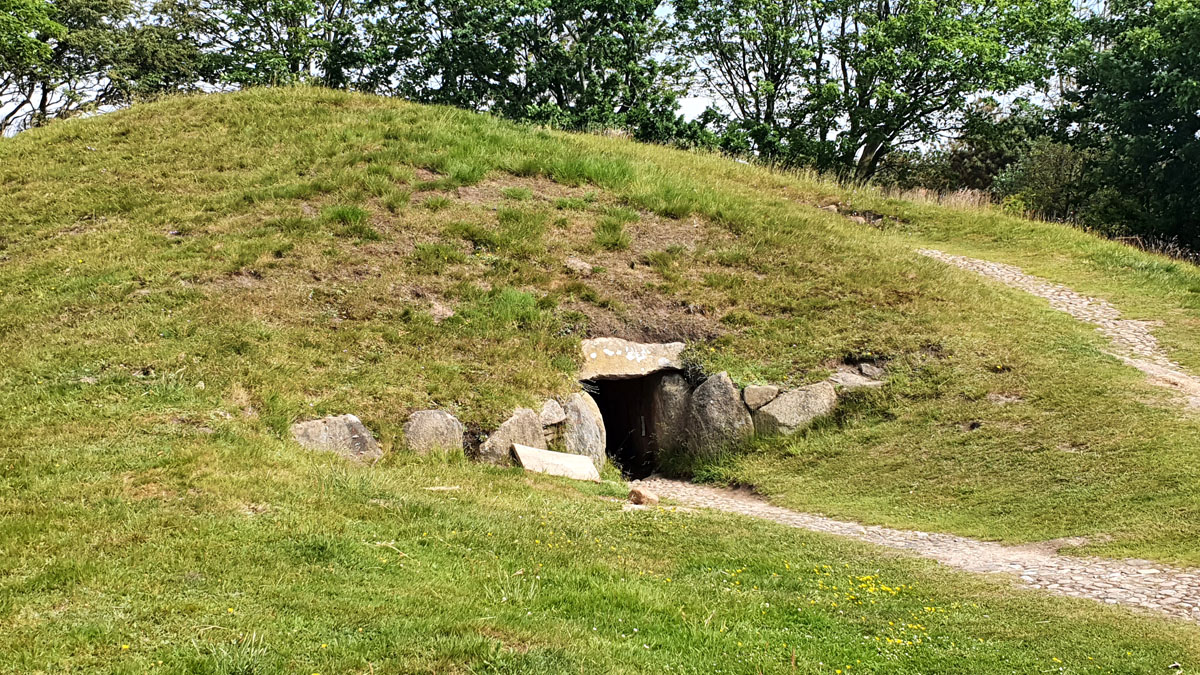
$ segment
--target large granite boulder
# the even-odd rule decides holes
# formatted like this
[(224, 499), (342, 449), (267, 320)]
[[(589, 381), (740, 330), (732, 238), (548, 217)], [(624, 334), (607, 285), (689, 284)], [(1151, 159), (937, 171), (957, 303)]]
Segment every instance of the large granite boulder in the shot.
[(749, 439), (754, 434), (754, 425), (750, 414), (743, 402), (739, 391), (726, 372), (722, 372), (710, 377), (692, 392), (689, 410), (687, 434), (687, 445), (689, 452), (695, 455), (714, 455), (722, 450)]
[(314, 420), (294, 423), (290, 429), (293, 438), (302, 446), (311, 450), (333, 452), (353, 461), (371, 463), (378, 461), (383, 455), (383, 451), (371, 433), (356, 416), (349, 414)]
[(815, 419), (832, 413), (836, 405), (837, 397), (834, 387), (830, 382), (822, 382), (782, 393), (778, 397), (755, 412), (753, 417), (755, 430), (761, 436), (790, 434), (805, 427)]
[(513, 444), (519, 444), (535, 448), (546, 449), (546, 445), (539, 414), (530, 409), (519, 408), (505, 422), (479, 446), (479, 460), (500, 465), (509, 465)]
[(686, 443), (686, 430), (692, 393), (689, 385), (684, 377), (676, 373), (668, 373), (663, 375), (653, 393), (651, 407), (651, 426), (654, 431), (657, 448), (661, 451), (668, 451), (678, 449)]
[(601, 413), (594, 399), (585, 392), (578, 392), (570, 396), (565, 406), (566, 419), (562, 435), (563, 444), (567, 453), (588, 456), (599, 470), (605, 461), (606, 431)]
[(412, 450), (420, 454), (427, 454), (434, 451), (454, 451), (463, 449), (465, 429), (459, 420), (449, 413), (441, 410), (425, 410), (412, 413), (403, 428), (406, 444)]
[(658, 344), (645, 344), (632, 342), (617, 338), (597, 338), (582, 341), (583, 366), (579, 376), (580, 380), (626, 379), (641, 377), (664, 370), (681, 370), (680, 356), (687, 345), (681, 342)]

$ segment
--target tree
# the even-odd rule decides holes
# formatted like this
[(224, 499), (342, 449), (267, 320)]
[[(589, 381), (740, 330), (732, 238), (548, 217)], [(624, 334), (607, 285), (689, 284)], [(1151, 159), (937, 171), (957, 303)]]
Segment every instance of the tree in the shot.
[(1090, 220), (1109, 228), (1179, 237), (1193, 245), (1200, 244), (1200, 24), (1200, 4), (1193, 0), (1158, 0), (1154, 2), (1112, 1), (1109, 15), (1093, 20), (1091, 38), (1073, 52), (1077, 88), (1069, 97), (1071, 105), (1066, 118), (1078, 125), (1077, 143), (1096, 152), (1105, 190), (1094, 203)]
[(385, 4), (367, 0), (177, 0), (160, 6), (172, 27), (198, 45), (206, 67), (216, 81), (237, 85), (282, 85), (308, 82), (346, 89), (356, 78), (353, 72), (364, 67), (370, 54), (365, 39), (371, 35), (368, 27), (378, 14), (393, 15), (393, 10), (404, 11), (409, 3)]
[[(3, 103), (0, 132), (42, 124), (48, 121), (106, 107), (127, 104), (132, 98), (193, 86), (198, 77), (194, 49), (164, 27), (146, 21), (129, 0), (54, 0), (41, 6), (33, 16), (44, 16), (26, 29), (26, 48), (10, 51), (8, 44), (22, 44), (5, 39), (5, 68), (0, 78), (0, 99)], [(26, 54), (27, 58), (10, 60), (9, 51)], [(27, 0), (15, 0), (21, 4), (29, 7)]]
[(671, 27), (657, 15), (660, 0), (487, 0), (478, 3), (459, 0), (430, 0), (426, 13), (433, 45), (419, 57), (426, 71), (418, 81), (417, 97), (570, 128), (625, 126), (628, 117), (637, 117), (640, 128), (661, 130), (675, 123), (677, 64), (662, 55), (670, 43)]
[(1072, 29), (1069, 0), (680, 0), (675, 12), (684, 37), (678, 48), (692, 60), (699, 84), (721, 100), (753, 142), (754, 150), (767, 158), (837, 170), (860, 181), (871, 177), (887, 153), (954, 129), (958, 116), (973, 96), (985, 92), (999, 94), (1044, 81), (1050, 72), (1052, 50)]

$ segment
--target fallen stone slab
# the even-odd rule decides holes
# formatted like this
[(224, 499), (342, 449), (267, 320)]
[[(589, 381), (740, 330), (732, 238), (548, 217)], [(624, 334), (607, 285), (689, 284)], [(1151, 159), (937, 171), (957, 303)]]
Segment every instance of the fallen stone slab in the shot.
[(315, 420), (299, 422), (292, 425), (290, 429), (292, 436), (301, 446), (314, 451), (334, 452), (349, 460), (366, 463), (374, 463), (383, 456), (383, 451), (371, 433), (355, 415), (347, 414)]
[(431, 452), (461, 450), (464, 444), (465, 429), (459, 420), (449, 413), (441, 410), (425, 410), (412, 413), (403, 428), (406, 444), (412, 450), (423, 455)]
[(687, 345), (681, 342), (654, 344), (637, 343), (617, 338), (608, 337), (583, 340), (581, 346), (583, 366), (579, 375), (579, 380), (627, 379), (641, 377), (664, 370), (682, 370), (680, 356)]
[(535, 448), (519, 444), (513, 444), (513, 452), (519, 465), (527, 471), (580, 480), (599, 482), (600, 477), (595, 465), (590, 458), (586, 456)]
[(832, 413), (836, 405), (837, 397), (834, 387), (830, 382), (822, 382), (782, 393), (777, 398), (754, 413), (753, 417), (755, 430), (760, 436), (781, 435), (791, 434), (803, 428), (818, 418)]
[(520, 444), (536, 448), (546, 448), (545, 440), (539, 414), (530, 409), (518, 408), (510, 418), (506, 421), (480, 445), (479, 460), (500, 465), (509, 465), (513, 444)]

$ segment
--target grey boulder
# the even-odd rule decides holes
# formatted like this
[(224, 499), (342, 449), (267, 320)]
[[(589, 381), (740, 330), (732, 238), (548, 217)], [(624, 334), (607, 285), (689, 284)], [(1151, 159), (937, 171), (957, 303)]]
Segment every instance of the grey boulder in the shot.
[(333, 452), (353, 461), (368, 463), (374, 463), (383, 456), (383, 452), (375, 438), (356, 416), (349, 414), (314, 420), (294, 423), (290, 429), (292, 436), (301, 446), (311, 450)]
[(577, 392), (570, 397), (565, 405), (566, 419), (562, 435), (562, 440), (566, 453), (584, 455), (590, 458), (598, 469), (603, 466), (606, 446), (606, 431), (602, 415), (594, 399), (585, 392)]
[(547, 449), (539, 414), (530, 409), (518, 408), (504, 423), (479, 446), (479, 460), (504, 466), (510, 463), (511, 453), (514, 443), (540, 449)]
[(757, 433), (762, 436), (790, 434), (803, 428), (817, 418), (830, 414), (836, 406), (837, 396), (833, 385), (829, 382), (822, 382), (782, 393), (777, 398), (754, 413), (754, 425)]
[(441, 410), (425, 410), (414, 412), (409, 418), (403, 428), (406, 444), (412, 450), (420, 454), (427, 454), (434, 451), (444, 451), (459, 450), (463, 449), (465, 428), (458, 419), (449, 413)]
[(652, 395), (651, 416), (651, 426), (655, 435), (655, 440), (658, 450), (675, 450), (685, 445), (687, 424), (692, 393), (689, 385), (684, 377), (676, 373), (669, 373), (662, 376)]
[(714, 455), (727, 448), (749, 439), (753, 434), (755, 428), (750, 414), (743, 402), (738, 389), (726, 373), (722, 372), (710, 377), (692, 392), (688, 415), (687, 444), (689, 452), (696, 455)]

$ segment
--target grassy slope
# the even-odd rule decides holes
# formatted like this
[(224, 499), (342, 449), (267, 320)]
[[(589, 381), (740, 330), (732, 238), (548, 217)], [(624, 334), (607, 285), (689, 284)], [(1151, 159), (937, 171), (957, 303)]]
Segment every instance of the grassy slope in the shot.
[[(1200, 366), (1195, 335), (1197, 271), (1060, 228), (889, 200), (723, 160), (602, 138), (531, 131), (467, 113), (319, 91), (277, 90), (171, 101), (37, 130), (0, 143), (0, 337), (0, 435), (0, 616), (17, 671), (73, 660), (104, 668), (153, 664), (226, 673), (243, 657), (299, 672), (407, 662), (561, 670), (600, 660), (610, 669), (636, 671), (683, 663), (700, 672), (713, 659), (738, 670), (785, 668), (784, 651), (750, 650), (754, 626), (776, 647), (803, 630), (802, 668), (853, 658), (881, 672), (898, 661), (871, 645), (890, 620), (925, 605), (948, 609), (940, 644), (897, 662), (920, 672), (968, 659), (979, 669), (1027, 670), (1057, 655), (1085, 671), (1089, 655), (1119, 670), (1157, 667), (1197, 650), (1196, 632), (1063, 601), (1037, 599), (905, 561), (874, 561), (859, 548), (711, 515), (686, 521), (707, 537), (669, 535), (670, 517), (621, 514), (603, 502), (567, 500), (553, 482), (391, 457), (370, 473), (305, 456), (280, 438), (292, 419), (353, 410), (391, 446), (408, 411), (433, 405), (451, 408), (476, 429), (493, 424), (514, 406), (571, 389), (577, 339), (588, 332), (696, 340), (693, 357), (709, 370), (728, 369), (740, 382), (819, 379), (830, 359), (871, 354), (892, 358), (893, 386), (851, 398), (834, 420), (793, 441), (765, 443), (704, 472), (760, 484), (783, 503), (867, 520), (1023, 541), (1082, 534), (1111, 534), (1097, 550), (1200, 563), (1198, 422), (1183, 418), (1135, 373), (1099, 353), (1099, 336), (1030, 298), (984, 283), (911, 253), (924, 243), (1027, 265), (1032, 271), (1110, 298), (1129, 315), (1162, 317), (1167, 344), (1183, 363)], [(797, 578), (761, 597), (714, 590), (726, 576), (707, 568), (757, 569), (764, 594), (782, 562), (840, 565), (918, 588), (899, 606), (833, 608), (814, 578)], [(573, 541), (553, 556), (562, 576), (528, 590), (509, 575), (542, 562), (531, 517)], [(880, 233), (810, 207), (832, 198), (903, 218), (906, 224)], [(662, 641), (645, 650), (612, 632), (590, 635), (585, 623), (651, 619)], [(567, 255), (580, 255), (604, 268), (582, 280), (561, 268)], [(442, 481), (465, 486), (457, 501), (419, 489)], [(674, 581), (625, 585), (619, 579), (649, 569)], [(400, 569), (380, 541), (395, 542), (418, 569)], [(985, 399), (988, 392), (1021, 394), (1026, 402), (997, 408)], [(631, 550), (571, 552), (589, 537)], [(430, 314), (435, 302), (458, 312), (439, 324)], [(227, 640), (251, 632), (263, 642), (230, 644)], [(813, 598), (825, 609), (789, 614)], [(488, 547), (485, 529), (507, 543)]]

